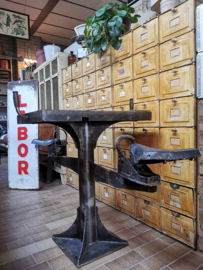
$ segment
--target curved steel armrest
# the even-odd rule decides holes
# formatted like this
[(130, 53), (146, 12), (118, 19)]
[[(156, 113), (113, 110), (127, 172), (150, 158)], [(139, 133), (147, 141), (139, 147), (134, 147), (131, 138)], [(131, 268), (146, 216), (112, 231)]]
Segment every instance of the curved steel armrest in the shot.
[(29, 118), (27, 116), (22, 114), (19, 107), (19, 100), (18, 91), (13, 91), (13, 99), (15, 108), (17, 113), (21, 118), (25, 119)]
[(56, 143), (60, 142), (60, 140), (59, 139), (55, 139), (47, 140), (34, 139), (32, 142), (32, 144), (43, 146), (48, 146), (53, 144)]

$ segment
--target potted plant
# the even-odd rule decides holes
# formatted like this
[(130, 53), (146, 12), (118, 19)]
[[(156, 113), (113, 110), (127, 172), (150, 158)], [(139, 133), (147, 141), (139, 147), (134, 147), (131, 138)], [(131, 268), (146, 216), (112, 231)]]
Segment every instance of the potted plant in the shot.
[(113, 48), (117, 50), (120, 48), (121, 42), (118, 38), (130, 30), (130, 26), (127, 27), (128, 20), (129, 22), (136, 23), (141, 15), (137, 15), (131, 16), (135, 11), (133, 7), (129, 7), (125, 4), (113, 3), (108, 4), (100, 7), (96, 12), (93, 17), (88, 17), (86, 21), (86, 25), (84, 33), (87, 41), (86, 44), (89, 48), (91, 52), (92, 50), (95, 54), (99, 54), (101, 51), (105, 52), (109, 42)]

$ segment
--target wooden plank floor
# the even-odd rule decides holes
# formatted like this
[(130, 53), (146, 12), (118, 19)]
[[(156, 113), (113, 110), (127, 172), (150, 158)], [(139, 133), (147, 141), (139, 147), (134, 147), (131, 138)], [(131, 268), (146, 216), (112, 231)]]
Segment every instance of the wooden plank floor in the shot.
[[(72, 270), (77, 269), (56, 245), (51, 238), (53, 234), (62, 232), (68, 228), (73, 222), (76, 216), (76, 210), (79, 204), (78, 191), (68, 186), (62, 186), (59, 178), (50, 184), (42, 184), (40, 191), (30, 191), (8, 190), (8, 172), (7, 159), (4, 158), (0, 167), (0, 270), (21, 270), (25, 269), (34, 270)], [(122, 270), (126, 269), (137, 270), (160, 270), (158, 269), (191, 270), (196, 269), (203, 270), (203, 253), (194, 251), (188, 247), (168, 237), (122, 213), (100, 202), (97, 202), (101, 219), (107, 228), (129, 242), (129, 246), (90, 264), (81, 269), (86, 270), (94, 269), (101, 270)]]

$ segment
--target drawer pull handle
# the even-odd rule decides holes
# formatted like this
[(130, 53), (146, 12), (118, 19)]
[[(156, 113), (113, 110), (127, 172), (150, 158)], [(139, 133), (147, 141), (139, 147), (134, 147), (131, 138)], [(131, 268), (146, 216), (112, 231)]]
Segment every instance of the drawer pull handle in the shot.
[(173, 8), (170, 10), (174, 13), (178, 11), (178, 9), (177, 8)]
[(145, 200), (144, 199), (144, 204), (148, 206), (150, 203), (149, 201)]
[(123, 110), (125, 108), (122, 106), (120, 106), (120, 109)]
[(149, 129), (143, 128), (143, 132), (147, 132), (148, 130)]
[(103, 149), (104, 152), (106, 152), (106, 149)]
[(102, 69), (99, 71), (102, 73), (104, 73), (104, 70)]
[(118, 62), (120, 63), (118, 64), (123, 65), (123, 62), (121, 61)]
[(90, 79), (90, 75), (88, 75), (87, 78)]
[(179, 218), (180, 216), (180, 214), (175, 212), (172, 212), (172, 216), (176, 218)]
[(89, 62), (89, 57), (87, 57), (86, 58)]
[(142, 51), (141, 54), (143, 54), (145, 56), (146, 55), (146, 51)]
[(75, 64), (76, 68), (78, 65), (77, 61)]
[(172, 103), (176, 104), (177, 102), (178, 104), (178, 100), (176, 99), (172, 99)]
[(173, 73), (175, 74), (179, 72), (178, 71), (177, 69), (173, 69), (172, 72)]
[(144, 24), (143, 23), (141, 27), (143, 28), (145, 28), (148, 27)]
[(124, 87), (124, 84), (119, 84), (119, 85), (121, 88)]
[(78, 80), (76, 78), (75, 82), (78, 83)]
[(147, 81), (147, 78), (142, 78), (142, 81), (145, 82)]
[(146, 107), (147, 105), (147, 103), (144, 103), (143, 106)]
[(178, 129), (177, 128), (173, 128), (172, 131), (174, 133), (178, 132)]
[(104, 94), (105, 90), (104, 89), (101, 90)]
[(171, 42), (175, 44), (178, 42), (177, 38), (173, 38), (172, 40), (171, 38)]
[(121, 128), (120, 131), (124, 131), (126, 130)]

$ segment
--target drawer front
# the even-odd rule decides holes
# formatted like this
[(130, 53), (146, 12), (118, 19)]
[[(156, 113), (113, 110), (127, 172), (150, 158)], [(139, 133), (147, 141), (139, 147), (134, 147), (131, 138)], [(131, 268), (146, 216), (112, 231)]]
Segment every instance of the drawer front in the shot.
[(112, 168), (114, 167), (114, 153), (113, 149), (109, 148), (98, 147), (99, 163), (101, 165)]
[(70, 82), (72, 78), (71, 71), (71, 66), (68, 67), (64, 69), (63, 70), (63, 83), (65, 83)]
[(135, 198), (134, 196), (127, 193), (123, 192), (120, 190), (116, 190), (116, 207), (126, 213), (130, 215), (135, 217), (136, 215), (135, 202)]
[(195, 37), (193, 32), (181, 36), (173, 39), (161, 45), (160, 46), (160, 69), (163, 70), (171, 69), (176, 67), (180, 67), (180, 66), (193, 63), (194, 60), (195, 62), (195, 47), (194, 43)]
[(70, 134), (68, 132), (67, 135), (67, 142), (69, 142), (74, 143), (74, 142)]
[(82, 93), (83, 93), (83, 79), (81, 78), (77, 78), (79, 79), (75, 79), (72, 83), (73, 95), (78, 95)]
[(85, 92), (93, 91), (96, 90), (96, 80), (95, 73), (90, 73), (92, 74), (89, 74), (84, 77), (83, 78), (83, 87)]
[(96, 92), (92, 92), (90, 93), (84, 94), (84, 109), (87, 110), (95, 109), (96, 107)]
[(113, 129), (107, 128), (109, 129), (107, 129), (102, 133), (98, 139), (97, 144), (97, 145), (103, 147), (101, 146), (106, 147), (113, 147), (114, 138), (113, 133)]
[(195, 69), (194, 65), (191, 65), (179, 68), (164, 72), (160, 74), (160, 98), (171, 98), (184, 96), (191, 95), (195, 94)]
[(195, 124), (195, 106), (196, 98), (194, 97), (185, 97), (183, 98), (178, 98), (160, 101), (160, 125), (163, 126), (184, 126), (194, 126)]
[(129, 81), (133, 78), (132, 65), (132, 57), (128, 58), (124, 60), (121, 60), (113, 65), (113, 84), (117, 84), (122, 83), (128, 81)]
[(160, 131), (160, 137), (161, 145), (161, 149), (174, 150), (184, 149), (191, 148), (195, 148), (195, 132), (194, 128), (161, 128)]
[(125, 104), (129, 104), (130, 99), (133, 98), (133, 83), (131, 80), (130, 82), (122, 83), (113, 87), (113, 105), (117, 106), (120, 105)]
[(103, 68), (107, 66), (111, 65), (111, 49), (110, 45), (108, 45), (106, 51), (107, 52), (100, 52), (100, 53), (95, 55), (96, 65), (96, 70)]
[(177, 211), (186, 215), (194, 216), (194, 199), (193, 190), (185, 187), (180, 186), (176, 184), (161, 182), (161, 203), (162, 205), (171, 209), (175, 211)]
[(76, 148), (74, 143), (68, 143), (67, 146), (67, 156), (70, 157), (78, 157), (78, 153), (77, 148)]
[(191, 187), (195, 187), (195, 185), (196, 179), (195, 181), (196, 173), (196, 163), (193, 161), (185, 160), (187, 161), (178, 161), (170, 162), (166, 164), (161, 164), (161, 178), (165, 181), (167, 181), (183, 185)]
[(101, 200), (106, 203), (112, 206), (115, 206), (115, 189), (111, 187), (106, 186), (101, 184), (100, 189)]
[(132, 32), (129, 33), (125, 35), (120, 38), (121, 42), (121, 46), (120, 46), (119, 50), (116, 50), (112, 48), (112, 61), (113, 63), (125, 58), (126, 58), (132, 55)]
[(69, 185), (74, 186), (74, 173), (72, 173), (72, 172), (67, 170), (67, 182)]
[(133, 70), (134, 78), (139, 78), (145, 76), (150, 75), (154, 73), (157, 73), (159, 69), (159, 62), (158, 64), (159, 56), (159, 47), (157, 46), (150, 49), (143, 51), (140, 53), (133, 56)]
[(161, 223), (160, 225), (161, 219), (160, 221), (161, 211), (160, 206), (157, 205), (148, 201), (140, 199), (141, 198), (136, 198), (136, 208), (137, 218), (150, 225), (154, 227), (160, 229), (161, 227)]
[[(133, 128), (115, 128), (114, 131), (114, 143), (115, 145), (115, 141), (119, 136), (124, 135), (129, 135), (133, 136)], [(131, 144), (132, 144), (131, 141), (130, 141), (126, 139), (125, 140), (121, 140), (120, 143), (120, 147), (126, 149), (128, 149)]]
[[(114, 161), (114, 166), (117, 170), (118, 168), (118, 152), (116, 148), (114, 151), (114, 158), (115, 156)], [(129, 149), (121, 148), (122, 153), (126, 158), (130, 158), (130, 153)], [(133, 194), (135, 194), (135, 191), (133, 191)]]
[(194, 29), (194, 1), (184, 1), (186, 2), (182, 4), (177, 7), (172, 9), (166, 13), (165, 13), (159, 17), (159, 24), (160, 42), (163, 42), (168, 40), (174, 37), (179, 36)]
[(161, 188), (158, 186), (157, 192), (153, 193), (144, 192), (136, 191), (136, 195), (139, 197), (141, 197), (141, 198), (151, 202), (160, 203), (161, 201)]
[(97, 91), (97, 107), (100, 108), (110, 107), (112, 104), (112, 88), (110, 87), (108, 88), (107, 88), (100, 90)]
[(84, 108), (83, 99), (84, 99), (83, 95), (79, 95), (74, 97), (73, 98), (73, 109), (76, 110), (83, 110)]
[(150, 76), (141, 78), (141, 79), (134, 80), (134, 101), (137, 102), (142, 102), (156, 100), (159, 98), (159, 76), (158, 74)]
[(88, 57), (83, 58), (83, 75), (85, 75), (91, 73), (95, 71), (95, 54), (93, 53), (87, 56)]
[(111, 85), (111, 79), (112, 75), (111, 70), (111, 66), (104, 68), (100, 70), (96, 71), (96, 77), (97, 89), (108, 87), (112, 86)]
[[(113, 126), (118, 127), (133, 127), (134, 123), (133, 125), (133, 122), (121, 122), (117, 123)], [(129, 105), (123, 105), (121, 106), (115, 107), (114, 106), (113, 111), (129, 111)]]
[(83, 76), (83, 70), (82, 72), (83, 64), (82, 66), (83, 60), (83, 59), (79, 61), (73, 64), (72, 64), (71, 68), (72, 66), (72, 79), (75, 79)]
[(96, 199), (99, 199), (99, 201), (101, 197), (100, 196), (100, 184), (96, 182), (95, 183), (95, 195)]
[(73, 92), (72, 91), (72, 82), (67, 83), (63, 84), (63, 96), (64, 98), (71, 97), (72, 97)]
[(63, 103), (64, 101), (64, 110), (73, 110), (73, 98), (71, 98), (73, 97), (69, 98), (64, 99)]
[(97, 146), (94, 150), (94, 161), (97, 165), (98, 163), (98, 148)]
[(141, 51), (149, 48), (154, 46), (158, 44), (159, 40), (158, 33), (158, 18), (156, 18), (152, 20), (133, 30), (133, 54), (135, 54)]
[(151, 111), (152, 114), (151, 119), (150, 121), (138, 121), (134, 123), (134, 126), (141, 127), (155, 126), (159, 126), (159, 101), (153, 101), (151, 102), (146, 102), (142, 103), (134, 104), (134, 110), (147, 110)]
[(164, 208), (161, 208), (161, 220), (162, 228), (163, 232), (164, 232), (177, 239), (185, 243), (190, 246), (195, 247), (195, 228), (193, 219), (182, 215)]

